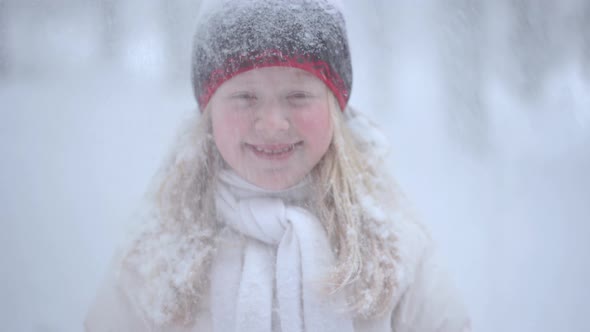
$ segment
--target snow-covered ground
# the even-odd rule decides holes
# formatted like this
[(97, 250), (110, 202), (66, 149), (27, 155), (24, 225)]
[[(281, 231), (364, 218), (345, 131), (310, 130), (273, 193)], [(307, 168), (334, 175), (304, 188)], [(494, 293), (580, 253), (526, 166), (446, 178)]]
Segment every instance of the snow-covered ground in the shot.
[[(392, 144), (392, 170), (439, 244), (444, 258), (472, 314), (476, 331), (585, 331), (590, 308), (585, 302), (590, 296), (590, 258), (590, 130), (590, 83), (581, 62), (567, 61), (546, 75), (533, 98), (523, 98), (502, 75), (488, 68), (478, 90), (484, 120), (446, 111), (454, 98), (445, 84), (449, 79), (445, 63), (434, 50), (429, 27), (417, 22), (424, 15), (410, 6), (391, 16), (398, 22), (392, 25), (370, 6), (357, 5), (348, 14), (355, 73), (352, 104), (379, 121)], [(13, 52), (29, 51), (0, 81), (0, 329), (4, 331), (81, 331), (82, 319), (116, 245), (124, 237), (126, 221), (132, 219), (150, 179), (171, 144), (178, 126), (195, 108), (188, 80), (169, 79), (159, 67), (165, 57), (157, 40), (125, 38), (137, 42), (126, 47), (120, 61), (104, 62), (93, 59), (94, 44), (82, 40), (92, 29), (76, 31), (69, 26), (54, 36), (54, 42), (38, 39), (47, 52), (12, 41)], [(17, 31), (26, 39), (31, 33), (13, 20), (7, 31)], [(52, 56), (51, 60), (38, 60), (50, 69), (28, 68), (39, 57), (34, 54)], [(69, 64), (59, 65), (60, 50), (66, 48)], [(454, 79), (468, 88), (470, 76), (461, 75)], [(475, 66), (490, 66), (485, 61)]]

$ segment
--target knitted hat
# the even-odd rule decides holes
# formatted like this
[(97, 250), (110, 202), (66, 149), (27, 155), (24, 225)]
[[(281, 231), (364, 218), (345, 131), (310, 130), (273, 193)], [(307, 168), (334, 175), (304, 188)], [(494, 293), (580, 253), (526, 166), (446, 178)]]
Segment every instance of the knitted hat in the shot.
[(352, 69), (344, 19), (337, 7), (328, 0), (226, 0), (200, 17), (193, 44), (192, 78), (193, 87), (200, 109), (204, 109), (215, 92), (224, 82), (239, 74), (252, 69), (275, 66), (281, 66), (298, 68), (313, 74), (325, 83), (335, 96), (343, 111), (349, 99), (352, 82)]

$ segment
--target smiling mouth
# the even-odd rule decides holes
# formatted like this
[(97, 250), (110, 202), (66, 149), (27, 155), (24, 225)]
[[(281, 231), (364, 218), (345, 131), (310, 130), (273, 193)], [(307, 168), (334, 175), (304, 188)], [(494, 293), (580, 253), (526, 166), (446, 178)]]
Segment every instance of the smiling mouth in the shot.
[(291, 144), (277, 144), (259, 145), (244, 143), (248, 148), (253, 151), (255, 155), (267, 159), (281, 159), (288, 158), (294, 151), (297, 147), (303, 144), (303, 142), (299, 142)]

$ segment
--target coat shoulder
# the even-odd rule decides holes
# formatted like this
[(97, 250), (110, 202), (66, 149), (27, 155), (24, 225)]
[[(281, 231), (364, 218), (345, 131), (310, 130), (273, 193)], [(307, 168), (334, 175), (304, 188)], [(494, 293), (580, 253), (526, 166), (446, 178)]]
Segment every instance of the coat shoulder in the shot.
[(451, 332), (470, 331), (471, 327), (470, 319), (459, 292), (440, 258), (434, 242), (426, 228), (418, 221), (407, 218), (399, 222), (395, 225), (398, 236), (398, 248), (400, 255), (401, 266), (399, 280), (399, 290), (394, 299), (394, 307), (391, 317), (393, 331), (406, 332), (421, 332), (436, 331)]

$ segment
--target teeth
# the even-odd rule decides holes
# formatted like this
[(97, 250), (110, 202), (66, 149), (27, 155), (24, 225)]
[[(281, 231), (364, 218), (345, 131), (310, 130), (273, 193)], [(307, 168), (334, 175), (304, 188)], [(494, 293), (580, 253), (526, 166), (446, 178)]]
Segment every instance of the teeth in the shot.
[(268, 154), (279, 154), (291, 151), (294, 147), (294, 144), (293, 144), (284, 148), (276, 150), (267, 149), (261, 148), (257, 146), (253, 146), (256, 151)]

